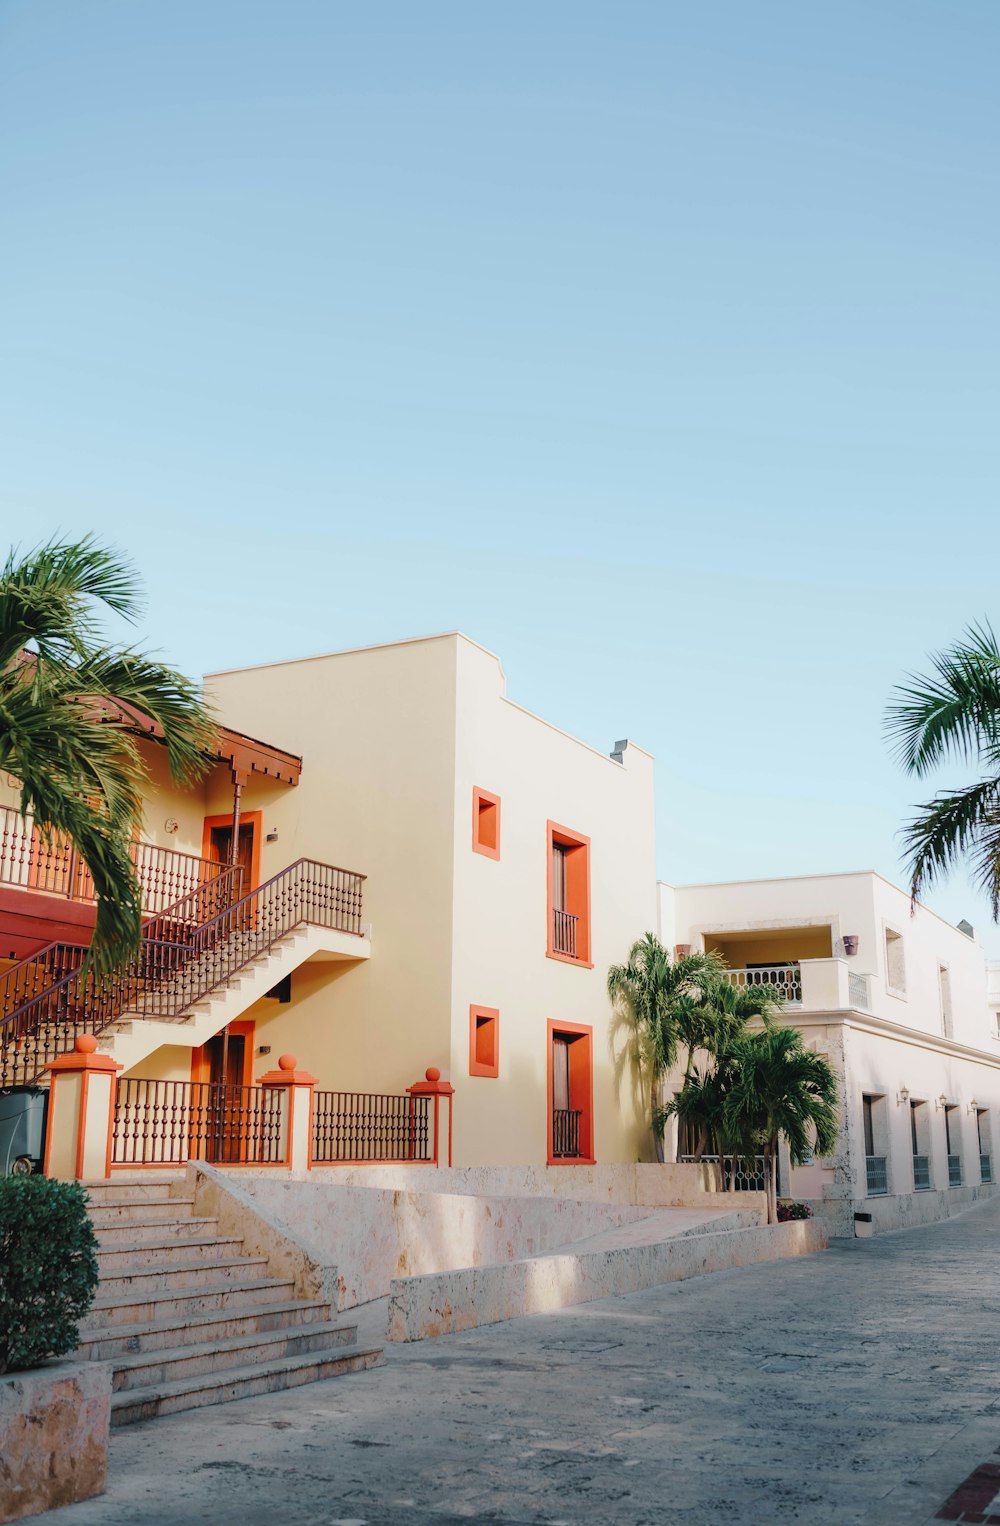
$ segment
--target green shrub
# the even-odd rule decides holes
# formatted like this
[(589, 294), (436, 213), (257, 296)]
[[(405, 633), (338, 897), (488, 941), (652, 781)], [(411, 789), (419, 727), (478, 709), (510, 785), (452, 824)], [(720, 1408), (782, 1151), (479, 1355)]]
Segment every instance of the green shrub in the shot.
[(81, 1185), (32, 1176), (0, 1178), (0, 1373), (37, 1366), (47, 1358), (71, 1352), (78, 1344), (77, 1322), (90, 1308), (99, 1280), (96, 1237), (86, 1210), (86, 1197)]

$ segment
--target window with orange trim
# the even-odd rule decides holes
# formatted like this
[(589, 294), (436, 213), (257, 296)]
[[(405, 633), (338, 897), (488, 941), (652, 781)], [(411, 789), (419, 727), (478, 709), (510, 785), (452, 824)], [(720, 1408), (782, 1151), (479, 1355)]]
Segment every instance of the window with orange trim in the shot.
[(473, 793), (472, 847), (475, 852), (498, 860), (500, 856), (500, 797), (475, 786)]
[(590, 881), (590, 839), (550, 821), (547, 825), (547, 956), (591, 968)]
[(470, 1010), (470, 1046), (469, 1075), (496, 1079), (499, 1073), (499, 1009), (471, 1005)]
[(549, 1164), (594, 1163), (593, 1085), (593, 1027), (550, 1020), (548, 1024), (547, 1087), (548, 1126), (547, 1135), (547, 1158)]

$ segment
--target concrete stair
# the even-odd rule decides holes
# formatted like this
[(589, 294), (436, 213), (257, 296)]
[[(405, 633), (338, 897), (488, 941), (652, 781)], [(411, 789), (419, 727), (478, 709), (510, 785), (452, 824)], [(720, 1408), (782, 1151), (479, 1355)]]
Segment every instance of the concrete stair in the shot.
[(243, 1254), (241, 1237), (218, 1232), (218, 1220), (194, 1215), (194, 1199), (183, 1192), (183, 1177), (88, 1183), (89, 1209), (97, 1237), (101, 1280), (96, 1300), (82, 1324), (78, 1356), (113, 1364), (112, 1426), (118, 1426), (186, 1409), (272, 1392), (378, 1365), (384, 1360), (381, 1348), (358, 1345), (356, 1326), (334, 1322), (328, 1302), (295, 1298), (292, 1278), (269, 1277), (266, 1257)]

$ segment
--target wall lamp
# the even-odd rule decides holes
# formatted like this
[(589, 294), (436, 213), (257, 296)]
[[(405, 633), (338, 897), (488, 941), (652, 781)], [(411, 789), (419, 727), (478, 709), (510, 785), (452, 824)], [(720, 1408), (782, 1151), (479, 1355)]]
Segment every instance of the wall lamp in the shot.
[(945, 1094), (942, 1093), (936, 1100), (935, 1103), (936, 1108), (942, 1110), (948, 1106), (948, 1100)]
[(897, 1104), (905, 1106), (909, 1099), (910, 1094), (907, 1086), (902, 1086), (899, 1091), (896, 1098)]
[(974, 1098), (969, 1101), (967, 1110), (970, 1115), (978, 1114), (979, 1108), (977, 1100)]

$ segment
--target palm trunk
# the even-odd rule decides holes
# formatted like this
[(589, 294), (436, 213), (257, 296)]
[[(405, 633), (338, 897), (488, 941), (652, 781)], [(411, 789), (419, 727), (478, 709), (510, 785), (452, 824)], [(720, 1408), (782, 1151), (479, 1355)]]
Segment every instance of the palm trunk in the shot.
[(763, 1151), (767, 1205), (767, 1221), (769, 1225), (777, 1223), (776, 1180), (776, 1155), (772, 1141), (764, 1144)]

